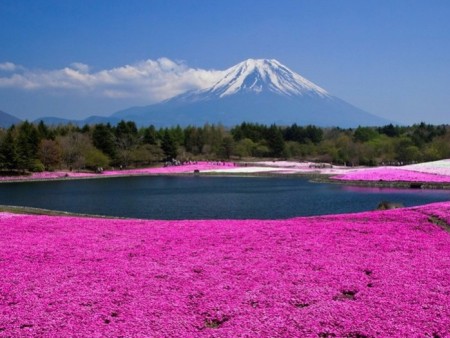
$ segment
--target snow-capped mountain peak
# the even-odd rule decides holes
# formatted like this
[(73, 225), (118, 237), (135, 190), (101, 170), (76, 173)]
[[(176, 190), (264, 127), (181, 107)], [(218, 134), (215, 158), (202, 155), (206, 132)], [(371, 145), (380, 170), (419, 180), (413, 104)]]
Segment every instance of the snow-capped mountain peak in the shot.
[(215, 96), (223, 97), (241, 92), (250, 92), (259, 93), (265, 91), (276, 93), (282, 95), (292, 96), (317, 95), (323, 97), (329, 96), (326, 90), (318, 86), (294, 72), (276, 60), (272, 59), (248, 59), (226, 70), (222, 79), (221, 79), (211, 87), (202, 91)]
[(299, 75), (277, 61), (272, 59), (248, 59), (224, 71), (215, 71), (217, 81), (208, 87), (189, 91), (151, 106), (133, 108), (115, 113), (113, 118), (137, 120), (142, 124), (150, 124), (162, 126), (179, 125), (202, 125), (206, 123), (215, 123), (230, 127), (246, 122), (259, 123), (269, 125), (275, 123), (279, 125), (289, 125), (295, 123), (302, 125), (353, 127), (360, 125), (373, 126), (385, 125), (391, 122), (366, 112), (330, 94), (325, 90)]

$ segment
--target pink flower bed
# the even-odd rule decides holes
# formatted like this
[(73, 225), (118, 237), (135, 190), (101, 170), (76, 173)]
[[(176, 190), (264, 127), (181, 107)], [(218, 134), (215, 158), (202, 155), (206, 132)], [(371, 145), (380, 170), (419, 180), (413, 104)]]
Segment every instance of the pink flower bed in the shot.
[(420, 172), (393, 167), (378, 167), (371, 169), (361, 169), (345, 174), (343, 174), (332, 177), (333, 179), (347, 181), (395, 181), (418, 182), (429, 182), (450, 183), (450, 176)]
[(419, 207), (357, 214), (276, 220), (226, 220), (180, 221), (113, 220), (88, 218), (0, 214), (0, 337), (14, 337), (239, 337), (449, 337), (450, 330), (450, 234), (428, 220), (432, 216), (441, 215), (448, 221), (450, 213), (450, 202)]
[(110, 171), (103, 171), (102, 175), (112, 176), (121, 175), (131, 175), (164, 174), (170, 174), (179, 173), (192, 172), (196, 170), (202, 171), (207, 170), (230, 168), (234, 167), (234, 163), (224, 162), (198, 162), (195, 164), (189, 164), (177, 166), (173, 166), (152, 168), (134, 169), (130, 170)]
[(0, 182), (15, 181), (38, 180), (65, 179), (63, 178), (90, 178), (94, 177), (117, 176), (147, 175), (166, 174), (174, 174), (194, 172), (194, 170), (201, 170), (199, 171), (218, 169), (229, 169), (234, 167), (234, 163), (224, 162), (198, 162), (195, 164), (189, 164), (177, 166), (144, 168), (140, 169), (120, 170), (108, 170), (100, 174), (86, 172), (76, 172), (60, 171), (36, 173), (28, 176), (10, 176), (0, 177)]

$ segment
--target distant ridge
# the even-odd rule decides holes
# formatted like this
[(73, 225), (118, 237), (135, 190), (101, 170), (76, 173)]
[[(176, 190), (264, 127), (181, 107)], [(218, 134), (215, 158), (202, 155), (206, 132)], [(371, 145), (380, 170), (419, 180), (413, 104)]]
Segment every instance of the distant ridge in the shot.
[(8, 128), (13, 125), (20, 123), (21, 121), (20, 119), (12, 115), (2, 111), (0, 111), (0, 127), (3, 128)]
[(90, 117), (80, 120), (60, 118), (58, 117), (45, 117), (39, 118), (33, 121), (34, 123), (38, 123), (42, 121), (46, 124), (55, 126), (60, 125), (71, 124), (79, 126), (98, 124), (102, 123), (107, 124), (105, 123), (117, 124), (122, 119), (112, 117), (104, 116), (90, 116)]

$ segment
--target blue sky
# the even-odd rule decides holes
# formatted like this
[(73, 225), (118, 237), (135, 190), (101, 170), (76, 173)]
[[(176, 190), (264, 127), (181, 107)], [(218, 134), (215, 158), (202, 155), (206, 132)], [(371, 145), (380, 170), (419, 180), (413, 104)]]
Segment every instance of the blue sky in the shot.
[(149, 104), (189, 89), (203, 86), (217, 78), (217, 70), (223, 70), (248, 58), (274, 58), (331, 93), (371, 113), (404, 123), (426, 122), (450, 124), (450, 2), (445, 0), (376, 0), (310, 0), (252, 1), (162, 0), (144, 1), (0, 0), (0, 109), (22, 118), (32, 119), (44, 116), (80, 118), (94, 114), (106, 115), (131, 106)]

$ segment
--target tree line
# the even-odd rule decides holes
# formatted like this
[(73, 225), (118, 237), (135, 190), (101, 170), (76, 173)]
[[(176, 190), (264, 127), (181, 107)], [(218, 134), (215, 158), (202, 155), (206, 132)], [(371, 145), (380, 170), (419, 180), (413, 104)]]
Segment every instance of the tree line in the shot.
[(94, 170), (99, 167), (127, 168), (148, 166), (159, 162), (177, 159), (181, 161), (194, 160), (243, 160), (267, 158), (276, 159), (308, 160), (347, 165), (359, 165), (402, 164), (450, 158), (450, 125), (432, 125), (423, 123), (407, 126), (360, 127), (351, 129), (333, 128), (321, 128), (313, 125), (301, 126), (294, 124), (290, 126), (265, 125), (252, 123), (243, 123), (232, 128), (226, 128), (220, 125), (212, 125), (163, 128), (157, 128), (153, 126), (138, 128), (133, 121), (121, 121), (116, 125), (104, 124), (86, 125), (82, 127), (71, 125), (48, 126), (42, 121), (36, 124), (27, 121), (6, 129), (0, 129), (0, 169), (3, 174), (15, 172), (19, 173), (61, 169), (78, 170)]

